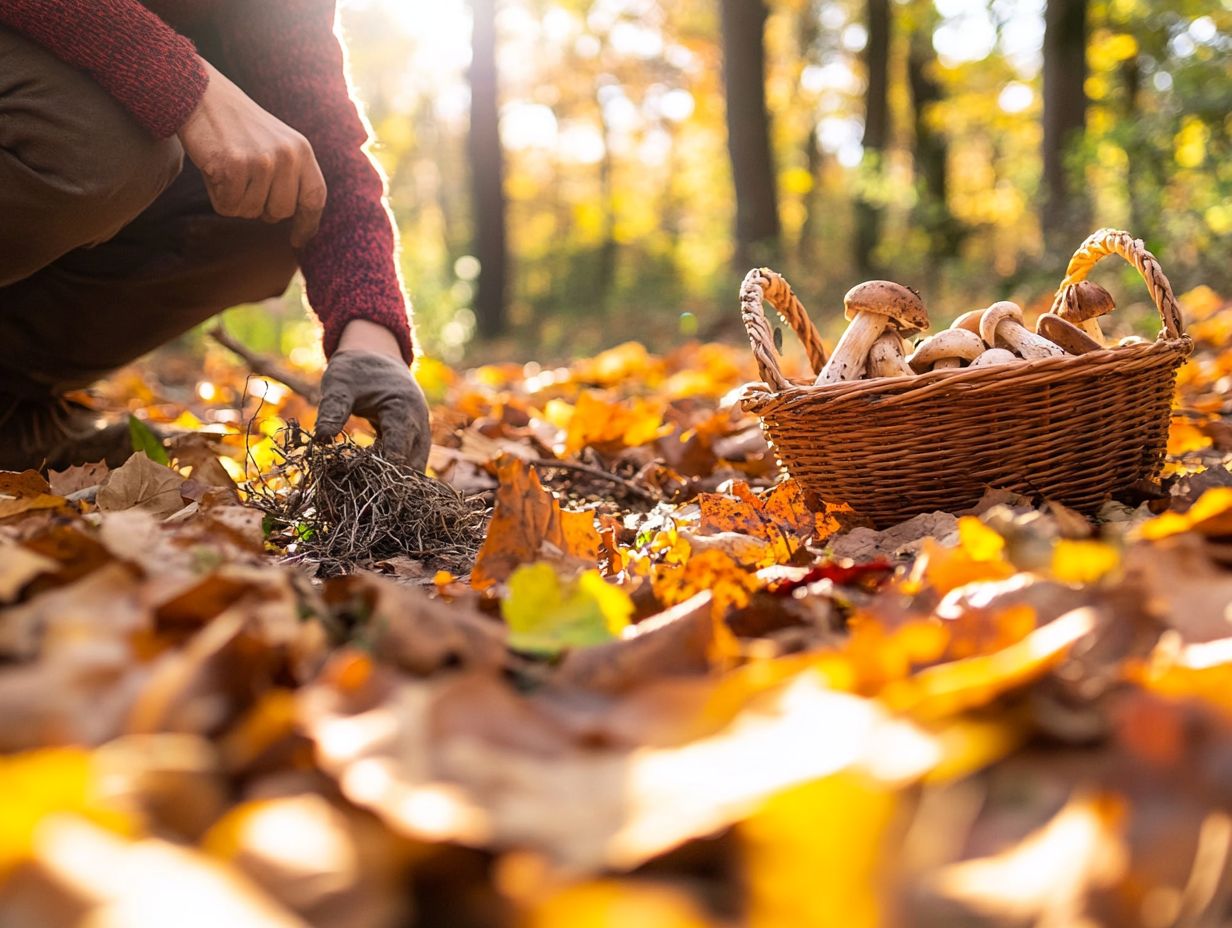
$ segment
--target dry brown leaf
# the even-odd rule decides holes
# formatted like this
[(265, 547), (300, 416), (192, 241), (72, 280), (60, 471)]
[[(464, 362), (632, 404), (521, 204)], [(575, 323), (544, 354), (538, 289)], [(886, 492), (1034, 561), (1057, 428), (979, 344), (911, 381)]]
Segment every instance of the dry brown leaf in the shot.
[(57, 508), (66, 502), (61, 496), (53, 494), (47, 481), (33, 469), (21, 472), (0, 471), (0, 520), (8, 519), (31, 511)]
[(496, 667), (504, 662), (506, 632), (503, 624), (486, 618), (459, 603), (447, 604), (431, 598), (425, 592), (372, 574), (360, 574), (328, 581), (324, 593), (326, 602), (342, 613), (354, 615), (361, 623), (356, 635), (368, 644), (374, 657), (414, 674), (426, 675), (446, 667)]
[(506, 579), (516, 566), (541, 559), (545, 544), (563, 557), (593, 563), (599, 559), (601, 541), (592, 513), (563, 510), (554, 495), (544, 489), (536, 472), (522, 461), (510, 457), (503, 460), (499, 469), (500, 486), (497, 493), (496, 506), (485, 543), (479, 554), (472, 577), (472, 584), (478, 589), (486, 589)]
[(97, 462), (71, 466), (62, 471), (51, 470), (48, 477), (51, 490), (54, 495), (66, 496), (79, 491), (101, 485), (111, 471), (105, 461)]
[(13, 600), (30, 581), (42, 574), (54, 571), (58, 565), (54, 560), (34, 552), (23, 546), (0, 541), (0, 604)]
[(553, 682), (602, 692), (617, 693), (657, 679), (705, 674), (710, 668), (710, 651), (714, 643), (715, 625), (712, 615), (710, 592), (702, 592), (678, 606), (644, 620), (630, 628), (627, 636), (615, 642), (569, 651), (553, 675)]
[(100, 510), (107, 512), (141, 509), (159, 517), (166, 517), (182, 509), (185, 504), (180, 492), (184, 484), (184, 478), (174, 471), (149, 459), (142, 451), (133, 455), (119, 468), (111, 473), (99, 491), (97, 501)]
[[(526, 708), (517, 697), (497, 703), (488, 698), (460, 719), (440, 703), (448, 698), (450, 682), (414, 682), (381, 674), (359, 695), (322, 684), (301, 692), (300, 721), (315, 742), (321, 766), (336, 777), (350, 800), (375, 812), (394, 829), (417, 839), (535, 850), (572, 869), (632, 868), (691, 838), (711, 834), (744, 817), (767, 796), (787, 787), (846, 769), (862, 770), (889, 783), (903, 783), (924, 774), (939, 757), (936, 743), (909, 724), (892, 719), (874, 702), (831, 691), (816, 674), (804, 673), (744, 704), (731, 723), (711, 735), (671, 748), (615, 749), (573, 749), (561, 756), (557, 735), (551, 735), (540, 752), (513, 748)], [(826, 737), (818, 737), (819, 720), (825, 720)], [(449, 726), (432, 719), (455, 718)]]
[[(272, 901), (240, 874), (194, 850), (151, 838), (131, 842), (77, 817), (61, 816), (48, 819), (38, 832), (34, 863), (42, 879), (36, 885), (42, 890), (3, 900), (7, 912), (22, 916), (11, 924), (39, 925), (60, 924), (87, 924), (92, 928), (216, 928), (225, 924), (250, 928), (306, 928), (308, 924)], [(80, 921), (63, 922), (57, 919), (67, 909), (81, 911)]]

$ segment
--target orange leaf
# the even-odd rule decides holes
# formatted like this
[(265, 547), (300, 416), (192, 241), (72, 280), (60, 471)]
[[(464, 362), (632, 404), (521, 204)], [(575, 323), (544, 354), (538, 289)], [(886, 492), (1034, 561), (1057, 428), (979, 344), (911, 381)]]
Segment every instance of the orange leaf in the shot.
[(506, 579), (516, 567), (542, 558), (545, 542), (565, 557), (578, 559), (594, 564), (599, 560), (602, 542), (591, 513), (563, 510), (554, 495), (544, 489), (536, 472), (518, 458), (507, 457), (499, 464), (498, 475), (500, 481), (494, 514), (472, 575), (472, 586), (482, 590)]

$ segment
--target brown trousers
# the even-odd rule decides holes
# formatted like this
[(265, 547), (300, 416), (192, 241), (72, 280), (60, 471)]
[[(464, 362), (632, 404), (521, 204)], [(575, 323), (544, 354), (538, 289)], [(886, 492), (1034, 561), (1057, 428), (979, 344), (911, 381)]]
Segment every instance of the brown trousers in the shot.
[(91, 79), (13, 32), (0, 28), (0, 396), (35, 398), (85, 386), (224, 309), (282, 294), (296, 269), (287, 225), (224, 218), (214, 214), (199, 173), (185, 160), (178, 139), (156, 141)]

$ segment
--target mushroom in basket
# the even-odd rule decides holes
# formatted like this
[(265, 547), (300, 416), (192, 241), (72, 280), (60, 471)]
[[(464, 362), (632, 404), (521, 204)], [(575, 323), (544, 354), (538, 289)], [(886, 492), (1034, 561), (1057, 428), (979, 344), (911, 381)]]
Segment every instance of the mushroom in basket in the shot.
[(1018, 305), (1009, 301), (1000, 301), (991, 305), (985, 312), (980, 322), (980, 335), (990, 347), (1008, 347), (1026, 360), (1063, 356), (1065, 352), (1061, 348), (1044, 338), (1033, 333), (1023, 326), (1023, 313)]
[(864, 371), (867, 358), (874, 342), (890, 326), (899, 331), (927, 330), (929, 323), (923, 302), (918, 293), (895, 282), (876, 280), (863, 283), (849, 290), (844, 299), (845, 316), (851, 322), (815, 381), (818, 386), (858, 379)]
[(1015, 354), (1008, 350), (1000, 348), (990, 348), (984, 352), (971, 363), (970, 368), (983, 368), (1014, 363), (1020, 360)]
[(1091, 281), (1082, 280), (1065, 288), (1060, 304), (1054, 311), (1060, 318), (1081, 328), (1085, 333), (1102, 346), (1104, 340), (1102, 331), (1097, 319), (1112, 312), (1115, 308), (1115, 303), (1110, 293), (1103, 287)]
[(949, 328), (966, 330), (978, 335), (980, 330), (980, 322), (985, 311), (984, 309), (978, 309), (965, 312), (959, 315), (951, 324)]
[(984, 352), (985, 344), (979, 335), (963, 328), (951, 328), (942, 331), (920, 343), (907, 362), (916, 373), (924, 373), (931, 370), (948, 369), (956, 369), (962, 367), (964, 361), (969, 362), (974, 360)]
[(892, 329), (879, 336), (873, 344), (868, 356), (867, 374), (871, 378), (902, 376), (912, 376), (915, 372), (909, 367), (905, 357), (905, 348), (903, 340), (897, 330)]
[(1103, 345), (1077, 326), (1052, 313), (1046, 313), (1040, 316), (1036, 327), (1037, 333), (1055, 344), (1071, 355), (1079, 355), (1102, 349)]

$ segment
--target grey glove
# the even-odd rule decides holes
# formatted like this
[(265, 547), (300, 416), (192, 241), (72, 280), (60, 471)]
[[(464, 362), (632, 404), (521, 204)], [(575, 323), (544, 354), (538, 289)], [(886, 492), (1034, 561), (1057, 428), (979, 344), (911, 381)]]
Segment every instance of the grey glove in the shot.
[(339, 434), (351, 414), (368, 419), (377, 429), (379, 447), (386, 456), (409, 464), (419, 471), (425, 470), (431, 445), (429, 414), (425, 396), (406, 365), (400, 360), (365, 350), (348, 349), (338, 351), (330, 358), (322, 380), (316, 434), (317, 440), (328, 440)]

